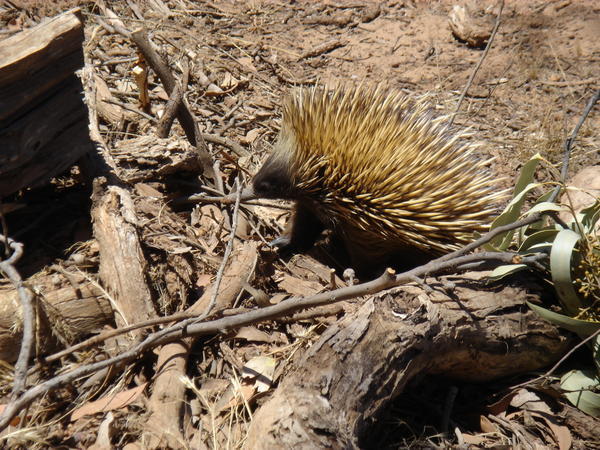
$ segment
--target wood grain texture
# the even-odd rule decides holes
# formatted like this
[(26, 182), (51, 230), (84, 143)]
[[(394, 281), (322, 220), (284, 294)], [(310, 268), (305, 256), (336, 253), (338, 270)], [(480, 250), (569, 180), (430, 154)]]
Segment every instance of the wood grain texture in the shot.
[(360, 441), (374, 417), (405, 389), (408, 383), (417, 376), (432, 374), (468, 381), (481, 382), (542, 368), (557, 360), (567, 348), (569, 341), (560, 335), (556, 328), (541, 319), (526, 307), (525, 300), (537, 297), (521, 287), (487, 288), (465, 278), (453, 291), (452, 297), (447, 296), (440, 284), (428, 293), (416, 286), (393, 289), (368, 300), (361, 308), (330, 327), (295, 365), (296, 369), (286, 377), (270, 399), (255, 413), (245, 448), (273, 449), (278, 448), (361, 448)]
[(68, 168), (87, 152), (94, 148), (89, 138), (87, 122), (88, 111), (83, 101), (83, 86), (74, 72), (83, 66), (83, 29), (79, 9), (60, 15), (33, 28), (23, 31), (0, 42), (0, 198), (26, 187), (34, 187), (45, 183)]

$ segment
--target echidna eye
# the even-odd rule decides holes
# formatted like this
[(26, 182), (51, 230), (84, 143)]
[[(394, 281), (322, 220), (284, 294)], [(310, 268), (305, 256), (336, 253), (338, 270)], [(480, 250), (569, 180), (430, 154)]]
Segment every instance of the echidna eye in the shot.
[(275, 187), (273, 183), (269, 179), (263, 178), (254, 182), (254, 189), (255, 193), (262, 196), (266, 196), (275, 193)]
[(270, 157), (265, 163), (253, 179), (253, 188), (256, 195), (266, 198), (291, 199), (293, 196), (293, 185), (288, 168), (285, 163), (286, 161), (279, 158)]

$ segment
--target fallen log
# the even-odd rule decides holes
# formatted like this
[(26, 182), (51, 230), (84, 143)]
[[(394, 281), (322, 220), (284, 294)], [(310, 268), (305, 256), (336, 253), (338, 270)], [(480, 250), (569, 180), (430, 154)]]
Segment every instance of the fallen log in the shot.
[[(112, 307), (100, 288), (78, 274), (71, 274), (69, 280), (54, 273), (37, 275), (27, 280), (26, 284), (36, 292), (36, 304), (37, 308), (36, 325), (37, 357), (79, 341), (94, 332), (101, 330), (105, 325), (112, 324), (114, 319)], [(10, 363), (16, 361), (22, 337), (22, 326), (21, 309), (17, 291), (12, 287), (8, 289), (0, 289), (0, 359)]]
[(525, 302), (540, 299), (534, 289), (518, 286), (488, 287), (480, 281), (481, 275), (471, 274), (431, 284), (432, 292), (415, 285), (389, 290), (369, 299), (357, 310), (329, 328), (295, 365), (295, 370), (285, 377), (273, 395), (258, 411), (253, 418), (245, 448), (359, 448), (371, 420), (417, 376), (436, 374), (461, 380), (482, 382), (542, 368), (557, 360), (565, 351), (570, 341), (555, 328), (530, 311)]
[(88, 113), (83, 101), (82, 84), (74, 72), (83, 66), (83, 26), (79, 9), (62, 14), (35, 27), (23, 31), (0, 42), (0, 199), (25, 187), (32, 187), (43, 184), (69, 167), (93, 147), (88, 134)]

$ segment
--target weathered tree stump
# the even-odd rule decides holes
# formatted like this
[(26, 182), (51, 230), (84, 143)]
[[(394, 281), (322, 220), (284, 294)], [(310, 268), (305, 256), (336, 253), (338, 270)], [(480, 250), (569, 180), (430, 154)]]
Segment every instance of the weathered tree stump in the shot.
[(285, 377), (273, 395), (254, 416), (245, 448), (357, 448), (372, 418), (387, 404), (404, 390), (408, 382), (418, 375), (438, 374), (453, 378), (480, 382), (541, 368), (557, 360), (565, 351), (569, 341), (551, 325), (534, 314), (525, 304), (525, 300), (535, 300), (538, 296), (522, 287), (488, 287), (475, 280), (481, 276), (472, 274), (461, 279), (454, 277), (451, 282), (457, 286), (447, 291), (442, 284), (434, 283), (431, 293), (415, 286), (407, 286), (385, 292), (368, 300), (355, 312), (329, 328), (296, 364), (296, 370)]

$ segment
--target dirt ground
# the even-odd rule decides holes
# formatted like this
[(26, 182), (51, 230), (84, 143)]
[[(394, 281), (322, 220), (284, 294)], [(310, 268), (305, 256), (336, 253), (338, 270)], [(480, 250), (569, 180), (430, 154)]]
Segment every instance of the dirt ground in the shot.
[[(455, 112), (458, 100), (483, 53), (483, 48), (473, 48), (452, 35), (448, 19), (453, 7), (466, 2), (450, 1), (387, 0), (380, 3), (361, 1), (239, 1), (142, 0), (106, 2), (130, 30), (143, 25), (178, 78), (186, 66), (190, 68), (186, 97), (204, 132), (238, 142), (248, 153), (231, 164), (231, 157), (221, 159), (224, 180), (231, 181), (238, 164), (247, 182), (267, 153), (278, 131), (282, 99), (293, 86), (351, 81), (386, 85), (412, 95), (427, 94), (441, 115)], [(488, 53), (468, 89), (454, 123), (472, 128), (483, 152), (495, 156), (492, 168), (507, 188), (513, 186), (520, 167), (537, 152), (560, 170), (564, 142), (580, 118), (588, 99), (600, 86), (600, 3), (594, 0), (505, 1), (498, 28)], [(27, 204), (27, 208), (8, 218), (10, 229), (21, 230), (20, 237), (33, 251), (26, 255), (22, 270), (27, 276), (71, 252), (67, 247), (92, 236), (88, 187), (80, 188), (68, 173), (48, 187), (23, 194), (15, 200)], [(137, 60), (134, 44), (106, 27), (106, 17), (95, 2), (59, 1), (14, 1), (0, 3), (0, 39), (79, 4), (84, 13), (86, 41), (84, 51), (89, 63), (119, 101), (136, 108), (136, 90), (131, 71)], [(437, 387), (422, 390), (423, 398), (409, 392), (376, 426), (378, 448), (394, 448), (457, 445), (457, 438), (438, 437), (438, 422), (427, 418), (428, 402), (444, 401), (445, 383), (438, 381)], [(570, 161), (570, 175), (587, 166), (600, 164), (600, 111), (596, 106), (579, 132)], [(45, 444), (84, 448), (94, 442), (100, 419), (53, 427)], [(129, 126), (119, 127), (104, 120), (100, 129), (109, 148), (114, 149), (132, 137), (153, 135), (153, 123), (135, 114)], [(579, 427), (572, 425), (574, 448), (600, 448), (597, 421), (578, 415)], [(495, 395), (502, 386), (462, 387), (460, 400), (472, 410), (458, 409), (466, 417)], [(499, 10), (498, 1), (469, 2), (478, 27), (492, 31)], [(236, 427), (232, 444), (223, 432), (195, 448), (239, 448), (245, 426)], [(168, 97), (155, 75), (150, 74), (151, 116), (157, 116)], [(126, 420), (141, 428), (141, 411), (135, 408), (120, 416), (123, 435), (117, 446), (136, 439)], [(453, 418), (473, 434), (482, 433), (483, 427), (471, 419)], [(482, 441), (477, 446), (509, 445), (506, 436), (498, 435)], [(200, 363), (195, 370), (215, 370), (222, 362)], [(539, 434), (540, 442), (557, 449), (556, 439)], [(306, 340), (297, 328), (293, 340), (278, 342), (289, 344)], [(539, 176), (556, 177), (556, 171), (547, 166)], [(322, 333), (322, 323), (310, 327), (311, 333)], [(419, 412), (412, 423), (406, 416), (410, 410)], [(227, 362), (253, 354), (241, 351)], [(210, 143), (213, 156), (224, 150)], [(179, 124), (175, 124), (175, 135), (184, 136)], [(270, 221), (282, 214), (265, 212)], [(165, 312), (178, 311), (178, 306), (168, 305)], [(35, 223), (39, 216), (50, 217), (41, 223)], [(160, 190), (165, 186), (159, 183), (151, 186)], [(197, 279), (194, 288), (202, 287)]]

